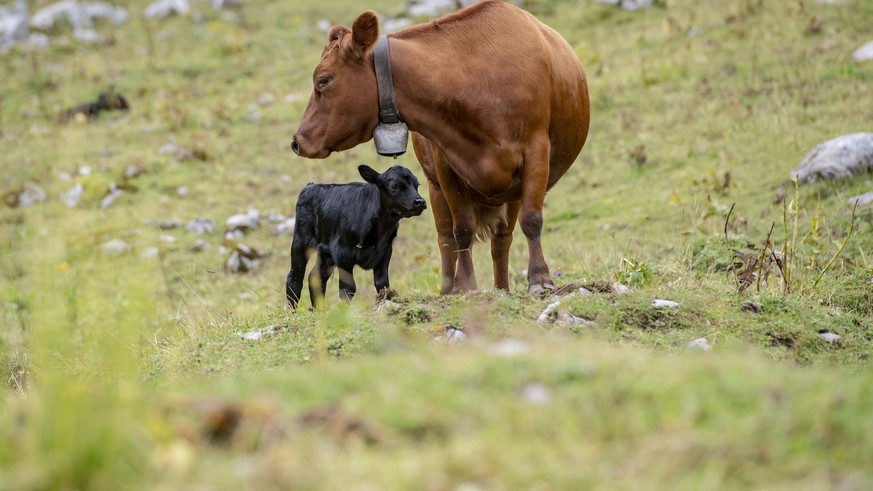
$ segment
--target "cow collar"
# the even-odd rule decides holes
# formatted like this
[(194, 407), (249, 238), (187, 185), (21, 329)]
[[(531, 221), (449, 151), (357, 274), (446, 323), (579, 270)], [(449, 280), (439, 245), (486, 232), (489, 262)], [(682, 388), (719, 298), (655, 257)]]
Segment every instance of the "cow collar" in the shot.
[(406, 152), (408, 134), (408, 127), (401, 119), (396, 106), (396, 99), (390, 63), (388, 40), (387, 35), (381, 35), (374, 48), (374, 65), (377, 85), (379, 104), (379, 123), (374, 130), (374, 138), (378, 154), (386, 156), (396, 157)]

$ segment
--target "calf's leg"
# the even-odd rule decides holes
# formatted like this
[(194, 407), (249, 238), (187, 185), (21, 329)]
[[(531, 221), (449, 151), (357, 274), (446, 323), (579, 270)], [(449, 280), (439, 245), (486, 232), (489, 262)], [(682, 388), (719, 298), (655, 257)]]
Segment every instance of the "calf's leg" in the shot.
[(317, 264), (310, 273), (309, 278), (309, 289), (311, 302), (313, 307), (318, 309), (323, 308), (325, 301), (326, 286), (328, 281), (334, 270), (334, 266), (330, 258), (322, 254), (317, 254)]
[(308, 260), (306, 247), (304, 242), (300, 237), (295, 237), (292, 242), (291, 255), (291, 267), (286, 279), (286, 298), (292, 308), (296, 308), (299, 302), (302, 291), (306, 265)]
[(385, 290), (390, 290), (389, 272), (388, 272), (391, 256), (393, 252), (393, 247), (389, 245), (383, 257), (373, 269), (374, 283), (377, 293), (381, 293)]
[(356, 286), (353, 275), (353, 264), (345, 263), (337, 264), (339, 276), (339, 296), (340, 300), (351, 301), (356, 292)]

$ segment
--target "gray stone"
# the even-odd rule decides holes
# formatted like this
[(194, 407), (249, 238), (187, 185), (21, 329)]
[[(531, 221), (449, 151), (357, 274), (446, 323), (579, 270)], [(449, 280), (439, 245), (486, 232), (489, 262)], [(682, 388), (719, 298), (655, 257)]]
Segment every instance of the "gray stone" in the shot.
[(457, 344), (465, 342), (467, 340), (468, 336), (463, 330), (455, 328), (456, 327), (447, 324), (445, 330), (445, 337), (446, 341), (450, 344)]
[(685, 346), (686, 349), (694, 351), (702, 351), (707, 352), (712, 350), (712, 348), (709, 344), (706, 338), (699, 338), (692, 341)]
[(103, 2), (90, 2), (82, 3), (75, 0), (64, 0), (47, 6), (35, 13), (30, 22), (31, 26), (38, 29), (49, 29), (62, 19), (68, 21), (74, 30), (90, 28), (96, 19), (106, 19), (115, 24), (124, 23), (128, 17), (128, 13), (125, 9)]
[(760, 303), (749, 300), (745, 300), (740, 305), (740, 310), (749, 312), (760, 313), (762, 312), (762, 307)]
[(560, 306), (561, 301), (555, 301), (547, 306), (540, 314), (537, 320), (540, 322), (544, 322), (550, 320), (554, 311)]
[(80, 183), (76, 183), (73, 187), (61, 193), (61, 199), (68, 207), (73, 208), (77, 205), (84, 191), (84, 186)]
[(873, 133), (856, 133), (845, 135), (829, 140), (818, 145), (811, 150), (800, 165), (791, 172), (791, 177), (796, 177), (800, 183), (812, 183), (819, 179), (827, 180), (848, 178), (852, 176), (873, 170)]
[(27, 40), (28, 36), (28, 27), (29, 21), (27, 8), (27, 4), (23, 1), (18, 1), (9, 6), (0, 6), (0, 52), (6, 52), (13, 45)]
[(113, 255), (123, 255), (131, 252), (132, 246), (126, 242), (120, 239), (114, 239), (103, 243), (100, 247), (102, 252), (106, 254)]
[(234, 215), (230, 217), (225, 221), (229, 232), (240, 231), (244, 233), (255, 229), (260, 226), (261, 214), (259, 210), (251, 209), (246, 212), (247, 213)]
[(206, 250), (209, 248), (209, 244), (205, 240), (201, 239), (196, 239), (192, 244), (189, 249), (192, 252), (201, 252)]
[(173, 14), (181, 16), (187, 15), (190, 10), (190, 0), (159, 0), (147, 6), (143, 14), (146, 19), (163, 19)]
[(634, 291), (632, 289), (624, 285), (620, 284), (616, 284), (612, 285), (612, 292), (616, 294), (626, 294), (631, 293)]
[(681, 306), (678, 302), (662, 299), (653, 299), (651, 303), (653, 307), (660, 308), (675, 308)]
[(867, 192), (867, 193), (849, 198), (848, 203), (850, 205), (857, 206), (861, 206), (873, 202), (873, 192)]
[(818, 333), (818, 336), (830, 343), (836, 343), (840, 341), (840, 337), (838, 334), (827, 331), (822, 332)]
[(501, 357), (514, 357), (526, 354), (530, 351), (530, 344), (525, 341), (513, 339), (504, 339), (495, 343), (491, 346), (490, 351), (493, 355)]
[(22, 187), (22, 189), (18, 196), (18, 201), (17, 206), (22, 207), (29, 207), (46, 200), (46, 192), (40, 187), (31, 183), (25, 183)]
[(296, 222), (296, 218), (289, 218), (284, 221), (275, 225), (273, 229), (275, 235), (280, 236), (288, 236), (292, 235), (295, 227)]
[(552, 391), (544, 384), (540, 382), (528, 382), (521, 387), (521, 396), (522, 400), (528, 403), (536, 405), (544, 405), (550, 403), (552, 399)]
[(860, 62), (873, 60), (873, 41), (869, 41), (854, 51), (852, 56), (854, 60)]
[(653, 5), (653, 0), (598, 0), (603, 4), (613, 5), (621, 8), (626, 11), (634, 11), (642, 9), (650, 9)]
[(186, 231), (196, 234), (207, 234), (211, 233), (214, 229), (214, 223), (212, 220), (205, 218), (198, 218), (189, 222), (186, 226)]

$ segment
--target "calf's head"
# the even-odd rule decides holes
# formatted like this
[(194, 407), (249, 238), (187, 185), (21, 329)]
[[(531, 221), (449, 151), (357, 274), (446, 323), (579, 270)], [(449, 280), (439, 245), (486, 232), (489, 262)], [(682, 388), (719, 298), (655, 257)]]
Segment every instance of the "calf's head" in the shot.
[(329, 41), (313, 73), (313, 90), (298, 129), (292, 139), (291, 147), (296, 154), (309, 158), (326, 158), (330, 153), (351, 148), (372, 138), (373, 131), (378, 122), (378, 94), (371, 52), (379, 34), (378, 17), (374, 12), (368, 11), (361, 14), (355, 21), (351, 30), (342, 26), (333, 27), (329, 32)]
[(366, 181), (379, 187), (382, 205), (390, 214), (394, 218), (406, 218), (420, 215), (426, 208), (426, 202), (417, 191), (419, 183), (414, 174), (406, 168), (398, 165), (393, 166), (381, 174), (367, 165), (363, 164), (358, 167), (359, 172)]

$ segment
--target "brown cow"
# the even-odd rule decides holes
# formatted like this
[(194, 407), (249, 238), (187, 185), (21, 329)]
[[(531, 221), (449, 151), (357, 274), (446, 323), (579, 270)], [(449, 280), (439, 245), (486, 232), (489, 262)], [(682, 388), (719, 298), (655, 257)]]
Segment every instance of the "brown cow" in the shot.
[[(508, 289), (508, 255), (516, 220), (529, 243), (528, 283), (531, 294), (554, 287), (540, 244), (544, 195), (571, 166), (587, 139), (590, 115), (587, 82), (580, 62), (569, 44), (556, 32), (525, 11), (502, 1), (485, 1), (447, 16), (389, 34), (391, 61), (398, 112), (413, 133), (414, 149), (427, 178), (442, 260), (442, 294), (476, 288), (471, 251), (474, 235), (490, 236), (495, 288)], [(323, 159), (333, 152), (348, 149), (371, 139), (380, 115), (372, 51), (379, 34), (377, 15), (369, 10), (356, 19), (351, 30), (340, 25), (329, 30), (329, 41), (313, 74), (314, 89), (291, 147), (300, 156)]]

